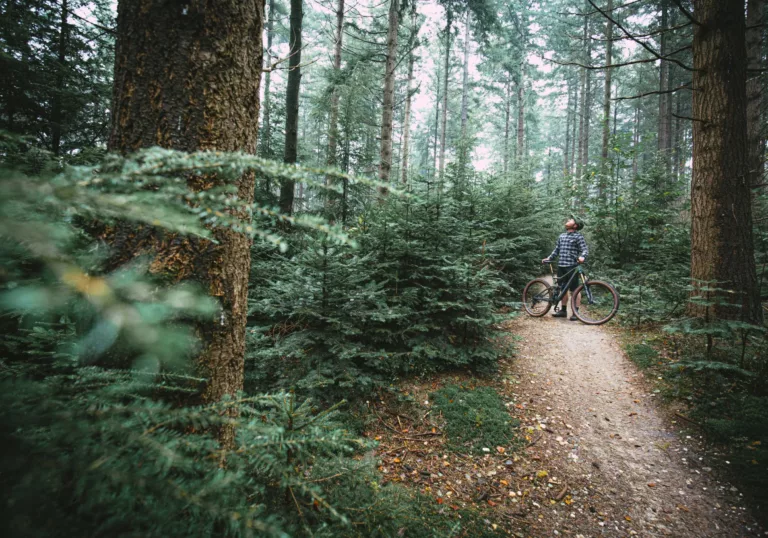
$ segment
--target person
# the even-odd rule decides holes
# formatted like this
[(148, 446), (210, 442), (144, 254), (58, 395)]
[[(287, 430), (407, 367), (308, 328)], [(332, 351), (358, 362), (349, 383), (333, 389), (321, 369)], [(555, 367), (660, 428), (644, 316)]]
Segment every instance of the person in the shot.
[[(554, 257), (558, 256), (558, 269), (557, 274), (559, 282), (563, 285), (567, 283), (577, 265), (585, 262), (589, 252), (585, 239), (580, 232), (584, 224), (571, 216), (565, 223), (566, 232), (559, 236), (554, 250), (548, 258), (543, 259), (541, 263), (550, 263)], [(573, 293), (579, 284), (578, 278), (574, 278), (562, 299), (562, 308), (553, 314), (553, 317), (567, 317), (568, 290)], [(580, 297), (576, 297), (575, 309), (579, 308)], [(573, 312), (569, 320), (574, 321), (578, 319)]]

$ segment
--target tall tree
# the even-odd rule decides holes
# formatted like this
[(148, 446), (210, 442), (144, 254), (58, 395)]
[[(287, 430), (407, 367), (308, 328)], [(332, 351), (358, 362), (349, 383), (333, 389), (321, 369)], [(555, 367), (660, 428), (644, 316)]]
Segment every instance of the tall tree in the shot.
[[(693, 52), (693, 126), (694, 146), (691, 200), (691, 275), (694, 287), (692, 294), (707, 301), (689, 303), (689, 313), (699, 317), (735, 319), (757, 322), (763, 320), (757, 287), (752, 230), (752, 209), (747, 157), (746, 95), (747, 61), (745, 38), (746, 26), (743, 0), (694, 0), (694, 15), (697, 22), (694, 29)], [(730, 293), (702, 290), (703, 282)]]
[[(115, 69), (114, 103), (109, 149), (123, 154), (154, 145), (188, 151), (207, 150), (256, 152), (262, 55), (262, 0), (219, 0), (214, 11), (205, 0), (190, 0), (184, 3), (123, 0), (118, 3), (117, 43)], [(137, 234), (135, 230), (113, 234), (111, 240), (117, 259), (127, 260), (147, 251), (155, 251), (151, 269), (170, 278), (196, 280), (220, 302), (220, 316), (199, 325), (202, 348), (197, 359), (198, 373), (207, 380), (202, 392), (203, 402), (214, 402), (243, 389), (247, 295), (250, 264), (250, 238), (230, 230), (215, 230), (216, 242), (196, 238), (161, 235), (148, 228)], [(254, 192), (254, 174), (247, 173), (234, 182), (239, 200), (252, 200)], [(192, 177), (187, 181), (191, 190), (199, 191), (221, 184), (215, 177)], [(225, 446), (232, 446), (235, 431), (226, 427), (219, 436)]]
[(408, 61), (407, 76), (406, 97), (403, 126), (403, 141), (401, 175), (401, 180), (402, 184), (407, 184), (408, 180), (409, 165), (411, 114), (413, 91), (412, 87), (415, 59), (415, 51), (418, 41), (417, 11), (415, 0), (411, 0), (411, 7), (410, 16), (411, 30), (408, 51)]
[[(383, 182), (389, 182), (392, 163), (392, 146), (393, 116), (395, 89), (395, 79), (399, 18), (399, 0), (390, 0), (388, 16), (387, 51), (385, 70), (383, 99), (382, 116), (379, 179)], [(386, 188), (380, 187), (380, 194), (386, 194)]]
[(272, 126), (271, 113), (272, 115), (271, 90), (272, 56), (271, 54), (274, 35), (274, 24), (276, 16), (276, 0), (269, 0), (268, 7), (268, 17), (266, 23), (266, 67), (264, 75), (264, 92), (263, 115), (261, 143), (261, 155), (267, 158), (273, 158), (272, 139)]
[[(658, 149), (660, 153), (665, 174), (669, 173), (670, 163), (671, 137), (671, 107), (672, 96), (668, 93), (670, 89), (670, 75), (671, 65), (669, 61), (661, 60), (660, 65), (659, 76)], [(669, 18), (670, 4), (669, 0), (661, 0), (660, 6), (661, 10), (661, 28), (662, 32), (660, 38), (660, 55), (664, 57), (668, 56), (670, 52)]]
[(761, 182), (762, 172), (764, 168), (763, 157), (765, 150), (765, 138), (761, 128), (761, 118), (763, 111), (763, 92), (761, 72), (764, 67), (763, 55), (765, 12), (765, 0), (748, 0), (747, 9), (747, 30), (746, 39), (748, 68), (752, 70), (747, 82), (747, 118), (748, 140), (748, 169), (750, 177), (750, 184), (755, 185)]
[(469, 89), (469, 69), (470, 47), (470, 37), (471, 13), (467, 10), (466, 17), (465, 29), (464, 48), (463, 71), (462, 90), (461, 113), (461, 138), (463, 142), (466, 138), (467, 133), (468, 111)]
[(440, 141), (440, 146), (438, 172), (438, 189), (442, 188), (442, 182), (444, 174), (445, 164), (448, 105), (448, 97), (449, 93), (448, 88), (450, 71), (451, 37), (454, 13), (454, 7), (448, 2), (445, 7), (446, 9), (446, 21), (444, 33), (445, 37), (445, 50), (443, 70), (443, 98), (441, 116)]
[(336, 10), (336, 28), (334, 40), (334, 46), (333, 73), (334, 79), (330, 102), (327, 164), (334, 167), (337, 163), (338, 125), (339, 93), (338, 83), (341, 70), (343, 37), (344, 5), (344, 0), (338, 0)]
[[(599, 193), (601, 199), (604, 195), (605, 183), (605, 177), (609, 172), (609, 166), (608, 161), (610, 137), (611, 99), (612, 70), (610, 67), (605, 69), (605, 77), (603, 107), (603, 115), (602, 148), (601, 156), (602, 162), (602, 171)], [(605, 24), (606, 24), (605, 37), (606, 41), (605, 60), (605, 65), (609, 67), (612, 63), (613, 53), (613, 24), (610, 20), (606, 19)], [(606, 7), (607, 13), (612, 13), (613, 9), (613, 0), (608, 0)]]
[(63, 111), (63, 105), (62, 100), (65, 83), (65, 74), (67, 67), (67, 48), (69, 40), (68, 36), (69, 32), (69, 8), (68, 0), (61, 0), (60, 9), (60, 21), (58, 51), (58, 58), (53, 99), (52, 104), (52, 111), (51, 118), (52, 122), (51, 133), (51, 150), (55, 155), (59, 155), (62, 133)]
[[(301, 76), (302, 25), (303, 21), (303, 0), (290, 0), (289, 67), (286, 94), (286, 115), (284, 163), (296, 163), (298, 159), (299, 96)], [(281, 184), (279, 206), (282, 213), (289, 215), (293, 213), (295, 184), (293, 180), (284, 179)]]

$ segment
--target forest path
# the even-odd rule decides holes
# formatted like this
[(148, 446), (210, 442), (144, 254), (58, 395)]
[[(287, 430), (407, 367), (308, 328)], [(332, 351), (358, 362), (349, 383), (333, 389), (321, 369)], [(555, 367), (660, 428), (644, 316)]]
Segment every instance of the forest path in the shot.
[(520, 317), (510, 323), (510, 331), (520, 338), (516, 360), (510, 362), (506, 374), (531, 439), (525, 455), (547, 471), (553, 485), (551, 491), (568, 491), (567, 503), (560, 502), (521, 514), (519, 520), (528, 522), (531, 536), (636, 536), (713, 537), (755, 536), (760, 533), (741, 501), (737, 490), (717, 479), (703, 461), (699, 439), (695, 432), (681, 435), (681, 427), (666, 416), (644, 375), (625, 357), (609, 328), (589, 326), (547, 314), (544, 318)]

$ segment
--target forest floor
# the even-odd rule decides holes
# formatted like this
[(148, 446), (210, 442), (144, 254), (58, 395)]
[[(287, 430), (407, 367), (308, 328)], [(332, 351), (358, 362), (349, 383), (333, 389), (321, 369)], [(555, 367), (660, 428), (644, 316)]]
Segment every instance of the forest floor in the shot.
[[(413, 486), (445, 507), (446, 514), (465, 509), (478, 509), (496, 532), (520, 537), (567, 536), (579, 537), (608, 536), (738, 537), (767, 535), (751, 518), (739, 490), (719, 477), (717, 454), (707, 450), (697, 432), (685, 430), (688, 425), (667, 405), (663, 405), (651, 381), (627, 359), (618, 344), (618, 331), (604, 327), (595, 327), (548, 316), (538, 319), (521, 316), (504, 327), (516, 341), (515, 357), (501, 360), (499, 375), (490, 381), (457, 376), (445, 377), (403, 387), (402, 392), (414, 403), (410, 412), (383, 403), (377, 409), (379, 427), (368, 433), (381, 442), (378, 454), (383, 480)], [(473, 455), (451, 451), (441, 430), (444, 424), (429, 397), (440, 386), (458, 383), (493, 386), (519, 424), (517, 445), (483, 447)]]

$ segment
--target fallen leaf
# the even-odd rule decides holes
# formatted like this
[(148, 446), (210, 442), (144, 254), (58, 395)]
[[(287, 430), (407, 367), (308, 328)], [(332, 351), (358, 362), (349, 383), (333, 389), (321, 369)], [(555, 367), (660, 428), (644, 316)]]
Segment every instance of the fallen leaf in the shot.
[(624, 516), (624, 519), (629, 522), (633, 521), (632, 520), (630, 516)]
[(493, 501), (489, 499), (487, 502), (490, 506), (494, 507), (498, 504)]
[(497, 446), (496, 449), (498, 453), (503, 454), (505, 453), (505, 448), (501, 446)]
[(544, 478), (548, 476), (548, 472), (545, 470), (541, 470), (536, 473), (537, 478)]
[(632, 412), (631, 414), (630, 412), (628, 416), (636, 416), (637, 414), (636, 412)]
[(510, 483), (506, 480), (502, 479), (501, 481), (500, 479), (500, 484), (506, 486), (510, 485), (508, 484)]
[(651, 482), (647, 484), (649, 488), (650, 487), (652, 488), (656, 487), (656, 483), (652, 482)]
[(443, 499), (440, 497), (437, 498), (437, 503), (439, 504), (443, 504)]
[(401, 463), (401, 459), (397, 457), (393, 459), (394, 463)]

